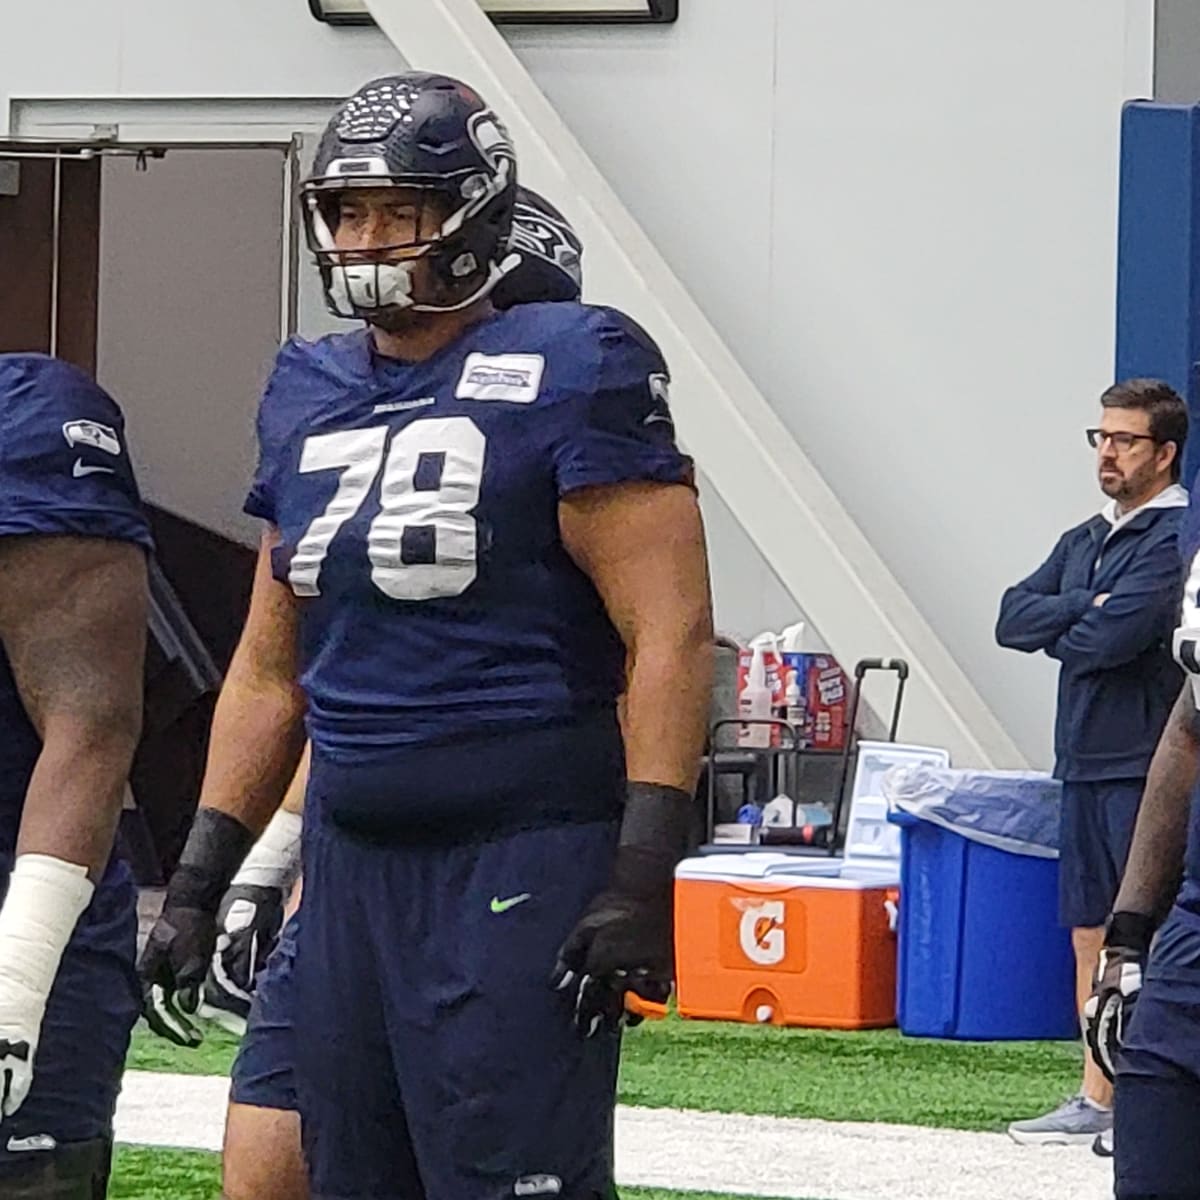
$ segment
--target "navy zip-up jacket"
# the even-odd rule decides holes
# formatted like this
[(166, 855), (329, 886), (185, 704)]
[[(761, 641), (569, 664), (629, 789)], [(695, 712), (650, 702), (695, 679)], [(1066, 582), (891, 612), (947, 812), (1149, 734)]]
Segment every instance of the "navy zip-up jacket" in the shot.
[[(1119, 522), (1113, 507), (1063, 534), (1047, 561), (1026, 579), (1004, 592), (995, 635), (1000, 645), (1030, 653), (1042, 651), (1061, 662), (1055, 730), (1056, 779), (1075, 781), (1143, 778), (1184, 677), (1172, 657), (1172, 635), (1179, 616), (1183, 581), (1178, 539), (1187, 504), (1187, 492), (1174, 485)], [(1103, 606), (1095, 606), (1096, 596), (1109, 595)]]

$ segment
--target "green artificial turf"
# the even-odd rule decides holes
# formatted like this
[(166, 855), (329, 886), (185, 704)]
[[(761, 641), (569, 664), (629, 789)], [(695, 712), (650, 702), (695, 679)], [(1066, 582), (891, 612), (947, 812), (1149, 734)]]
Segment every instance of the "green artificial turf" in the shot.
[(200, 1022), (205, 1038), (200, 1046), (193, 1049), (179, 1047), (168, 1041), (153, 1034), (142, 1020), (135, 1028), (126, 1064), (127, 1069), (194, 1075), (229, 1075), (239, 1042), (238, 1038), (208, 1021)]
[(217, 1200), (220, 1183), (219, 1156), (213, 1153), (140, 1147), (118, 1146), (115, 1150), (108, 1200)]
[(1011, 1120), (1044, 1112), (1078, 1089), (1083, 1054), (1078, 1044), (1057, 1042), (971, 1043), (907, 1039), (894, 1030), (839, 1032), (672, 1020), (643, 1024), (626, 1037), (620, 1084), (620, 1101), (627, 1104), (850, 1121), (888, 1122), (969, 1130), (998, 1130)]
[[(642, 1106), (921, 1125), (968, 1130), (1000, 1130), (1008, 1121), (1046, 1111), (1077, 1089), (1082, 1058), (1075, 1043), (968, 1043), (906, 1039), (895, 1030), (836, 1032), (688, 1021), (673, 1017), (665, 1021), (647, 1022), (626, 1036), (620, 1083), (620, 1102)], [(195, 1051), (174, 1047), (139, 1026), (128, 1061), (131, 1068), (197, 1074), (227, 1074), (236, 1048), (234, 1037), (207, 1025), (205, 1043)]]
[[(204, 1152), (121, 1146), (116, 1149), (109, 1200), (216, 1200), (219, 1188), (219, 1159), (217, 1155)], [(734, 1198), (708, 1193), (683, 1192), (641, 1188), (622, 1188), (621, 1200), (734, 1200)], [(736, 1200), (755, 1200), (740, 1197)]]

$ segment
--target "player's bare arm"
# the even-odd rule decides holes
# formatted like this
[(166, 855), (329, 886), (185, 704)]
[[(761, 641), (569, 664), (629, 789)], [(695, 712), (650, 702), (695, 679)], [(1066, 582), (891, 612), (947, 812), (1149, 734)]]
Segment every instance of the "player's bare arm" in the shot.
[(200, 1031), (188, 1018), (198, 1007), (201, 987), (215, 946), (218, 909), (236, 871), (277, 808), (296, 771), (304, 743), (303, 724), (304, 702), (297, 680), (297, 601), (289, 589), (271, 576), (271, 552), (279, 539), (273, 528), (263, 535), (247, 620), (214, 713), (207, 766), (196, 819), (139, 966), (147, 996), (146, 1017), (155, 1031), (183, 1045), (196, 1045), (201, 1039)]
[(48, 855), (84, 867), (94, 882), (109, 859), (132, 757), (140, 736), (147, 597), (145, 553), (134, 545), (89, 538), (6, 538), (0, 545), (0, 635), (26, 710), (42, 741), (42, 750), (26, 797), (16, 854)]
[(65, 947), (109, 859), (130, 766), (141, 731), (143, 669), (147, 604), (145, 551), (131, 544), (95, 538), (11, 537), (0, 542), (0, 635), (24, 708), (43, 745), (27, 789), (9, 889), (0, 913), (0, 1043), (4, 1044), (2, 1114), (9, 1116), (21, 1105), (32, 1081), (34, 1056), (46, 1003)]
[(591, 577), (628, 652), (628, 682), (623, 715), (628, 778), (663, 784), (691, 793), (694, 789), (704, 742), (711, 687), (713, 631), (709, 580), (702, 522), (694, 490), (684, 485), (634, 483), (576, 491), (560, 502), (560, 524), (564, 543), (575, 562)]
[(1196, 725), (1197, 715), (1190, 681), (1185, 683), (1152, 760), (1128, 861), (1114, 910), (1160, 917), (1171, 904), (1182, 872), (1191, 793), (1200, 775), (1200, 737)]
[(595, 899), (560, 950), (555, 985), (574, 995), (577, 1025), (586, 1036), (621, 1021), (627, 989), (657, 1002), (667, 999), (673, 975), (673, 870), (686, 848), (694, 788), (703, 744), (712, 670), (712, 624), (710, 592), (702, 524), (694, 491), (681, 484), (634, 483), (577, 491), (560, 502), (560, 526), (567, 551), (593, 581), (628, 652), (628, 686), (623, 717), (628, 785), (619, 849), (610, 886)]
[(273, 528), (262, 536), (247, 620), (217, 701), (199, 807), (213, 809), (235, 819), (257, 838), (274, 814), (297, 769), (304, 743), (302, 724), (305, 703), (297, 679), (299, 671), (297, 651), (298, 602), (288, 586), (271, 577), (271, 552), (280, 539)]

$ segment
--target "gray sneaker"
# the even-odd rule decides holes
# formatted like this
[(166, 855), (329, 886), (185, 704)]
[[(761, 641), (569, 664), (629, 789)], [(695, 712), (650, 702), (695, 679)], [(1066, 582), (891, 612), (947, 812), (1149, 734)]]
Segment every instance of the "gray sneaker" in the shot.
[(1114, 1157), (1114, 1150), (1113, 1131), (1111, 1128), (1096, 1136), (1092, 1147), (1093, 1151), (1097, 1156), (1110, 1159)]
[(1008, 1127), (1008, 1134), (1018, 1143), (1024, 1145), (1053, 1145), (1090, 1144), (1101, 1134), (1112, 1128), (1112, 1111), (1098, 1109), (1084, 1099), (1080, 1094), (1069, 1099), (1056, 1109), (1037, 1118), (1015, 1122)]

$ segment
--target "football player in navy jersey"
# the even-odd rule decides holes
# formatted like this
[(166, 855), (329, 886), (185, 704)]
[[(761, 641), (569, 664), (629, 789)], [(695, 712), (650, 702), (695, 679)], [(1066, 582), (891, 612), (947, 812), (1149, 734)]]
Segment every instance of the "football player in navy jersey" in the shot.
[(106, 1194), (115, 1101), (140, 997), (135, 973), (136, 895), (131, 875), (111, 850), (142, 717), (142, 677), (147, 610), (146, 556), (152, 545), (127, 453), (121, 414), (112, 400), (78, 369), (39, 354), (0, 354), (0, 879), (5, 893), (0, 912), (0, 1194), (7, 1200), (99, 1200)]
[[(498, 314), (488, 295), (514, 263), (508, 245), (516, 187), (516, 159), (502, 125), (471, 88), (448, 78), (413, 73), (367, 84), (331, 121), (304, 189), (310, 237), (332, 309), (367, 321), (367, 332), (284, 346), (259, 411), (260, 465), (246, 508), (268, 522), (248, 623), (217, 712), (205, 799), (151, 945), (144, 970), (168, 1004), (204, 978), (218, 899), (294, 769), (306, 727), (313, 747), (304, 836), (305, 896), (295, 964), (297, 1092), (314, 1197), (612, 1196), (612, 1116), (624, 991), (663, 998), (672, 978), (672, 873), (686, 841), (709, 695), (711, 618), (704, 546), (690, 463), (677, 449), (667, 401), (668, 372), (652, 340), (619, 312), (567, 303), (524, 305)], [(623, 734), (615, 706), (625, 688)]]
[[(293, 1035), (295, 945), (298, 917), (284, 925), (278, 947), (268, 960), (283, 921), (289, 891), (299, 872), (299, 844), (308, 759), (304, 759), (279, 809), (238, 871), (217, 913), (218, 941), (205, 987), (205, 1005), (199, 1012), (245, 1035), (234, 1065), (222, 1160), (224, 1194), (231, 1200), (305, 1200), (308, 1195), (297, 1109)], [(512, 242), (521, 259), (492, 292), (493, 306), (503, 309), (515, 304), (580, 299), (582, 244), (561, 213), (536, 193), (521, 187), (515, 207)], [(195, 1044), (201, 1031), (182, 1013), (150, 1009), (151, 1021), (181, 1045)]]
[(1200, 516), (1200, 486), (1193, 485), (1189, 514), (1180, 539), (1185, 563), (1190, 564), (1179, 627), (1174, 640), (1176, 659), (1189, 674), (1151, 764), (1124, 878), (1107, 926), (1094, 995), (1087, 1005), (1088, 1037), (1099, 1063), (1116, 1082), (1113, 1139), (1118, 1200), (1193, 1200), (1200, 1192), (1200, 788)]
[[(240, 1036), (245, 1032), (256, 975), (264, 967), (281, 931), (285, 904), (300, 870), (300, 830), (308, 763), (305, 758), (279, 810), (242, 864), (223, 898), (217, 918), (218, 940), (205, 985), (201, 1014)], [(582, 283), (582, 245), (573, 228), (556, 207), (524, 185), (518, 191), (510, 246), (519, 256), (519, 262), (497, 285), (490, 296), (494, 307), (503, 310), (517, 304), (580, 300)], [(193, 1044), (202, 1033), (184, 1014), (152, 1010), (151, 1018), (165, 1034), (182, 1045)]]

